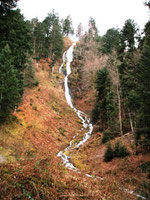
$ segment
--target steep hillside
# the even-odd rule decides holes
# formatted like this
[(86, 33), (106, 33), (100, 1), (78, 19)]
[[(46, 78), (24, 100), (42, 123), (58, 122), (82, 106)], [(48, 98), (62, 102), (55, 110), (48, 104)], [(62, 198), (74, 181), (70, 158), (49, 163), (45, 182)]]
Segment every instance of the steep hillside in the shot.
[[(10, 121), (0, 127), (0, 146), (1, 163), (0, 167), (1, 173), (0, 188), (0, 195), (1, 199), (30, 199), (30, 197), (33, 199), (54, 199), (58, 196), (57, 187), (64, 187), (61, 182), (61, 169), (63, 172), (63, 167), (60, 166), (61, 162), (56, 156), (59, 151), (68, 145), (69, 142), (75, 134), (80, 131), (81, 125), (79, 120), (74, 112), (67, 105), (61, 85), (63, 81), (63, 77), (56, 72), (52, 76), (49, 72), (48, 64), (41, 65), (39, 62), (39, 66), (35, 65), (36, 77), (39, 81), (39, 85), (31, 89), (27, 88), (24, 93), (23, 101), (13, 114), (14, 118)], [(58, 181), (58, 185), (54, 183)]]
[(107, 56), (102, 56), (97, 52), (98, 47), (96, 43), (92, 41), (88, 42), (85, 42), (84, 39), (77, 43), (75, 50), (74, 48), (74, 59), (72, 65), (72, 73), (69, 79), (70, 81), (70, 86), (72, 94), (73, 99), (76, 106), (80, 109), (84, 111), (88, 114), (89, 114), (90, 116), (93, 105), (95, 97), (95, 76), (98, 69), (100, 69), (106, 65), (107, 60)]
[[(91, 174), (102, 177), (108, 181), (109, 179), (109, 183), (113, 181), (120, 187), (124, 187), (132, 190), (149, 198), (150, 189), (149, 186), (149, 175), (150, 153), (146, 153), (141, 149), (139, 149), (139, 153), (140, 154), (136, 155), (136, 147), (134, 135), (130, 132), (128, 132), (122, 136), (117, 135), (117, 137), (111, 139), (107, 144), (103, 144), (104, 133), (100, 132), (98, 126), (94, 126), (94, 130), (92, 136), (86, 144), (73, 154), (72, 159), (73, 164), (81, 169), (86, 173)], [(103, 55), (98, 54), (96, 50), (96, 43), (90, 42), (86, 43), (82, 40), (75, 48), (74, 55), (74, 60), (72, 64), (72, 73), (70, 79), (70, 84), (71, 90), (75, 105), (80, 109), (87, 113), (90, 117), (92, 112), (92, 111), (95, 100), (96, 91), (95, 90), (95, 79), (96, 71), (106, 66), (109, 70), (112, 81), (115, 85), (117, 81), (116, 72), (112, 69), (114, 69), (113, 63), (110, 61), (110, 57)], [(124, 146), (130, 151), (130, 155), (124, 158), (116, 158), (109, 162), (104, 162), (104, 155), (106, 150), (109, 143), (111, 143), (113, 148), (118, 142)], [(105, 132), (105, 135), (111, 134), (109, 130)]]
[[(27, 200), (28, 199), (36, 199), (34, 200), (46, 199), (50, 200), (57, 199), (93, 199), (97, 200), (106, 199), (110, 199), (119, 200), (120, 198), (124, 199), (136, 199), (136, 197), (125, 192), (124, 192), (122, 187), (113, 176), (108, 176), (109, 174), (106, 170), (107, 177), (102, 173), (99, 172), (100, 168), (100, 163), (94, 166), (95, 159), (97, 160), (99, 153), (98, 152), (94, 155), (92, 145), (91, 144), (96, 141), (93, 137), (83, 148), (75, 150), (72, 156), (72, 160), (75, 164), (81, 170), (80, 174), (74, 172), (66, 169), (62, 164), (62, 161), (56, 156), (58, 152), (66, 147), (69, 143), (73, 136), (78, 134), (79, 139), (83, 133), (81, 127), (81, 122), (67, 104), (64, 95), (63, 87), (62, 86), (64, 77), (58, 73), (58, 65), (56, 66), (53, 74), (50, 74), (48, 64), (45, 60), (38, 63), (34, 63), (36, 79), (39, 81), (39, 85), (32, 88), (26, 88), (23, 99), (23, 101), (13, 114), (14, 117), (8, 122), (0, 127), (0, 146), (0, 171), (1, 175), (0, 180), (0, 196), (2, 200), (19, 199)], [(85, 171), (95, 175), (105, 176), (104, 180), (92, 178), (85, 176)]]

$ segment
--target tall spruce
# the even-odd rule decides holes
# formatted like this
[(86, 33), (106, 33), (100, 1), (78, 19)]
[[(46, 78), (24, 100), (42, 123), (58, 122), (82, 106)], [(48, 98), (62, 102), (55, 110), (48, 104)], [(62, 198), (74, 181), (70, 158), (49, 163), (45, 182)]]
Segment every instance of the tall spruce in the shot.
[(70, 16), (71, 15), (67, 16), (65, 20), (63, 22), (63, 34), (64, 36), (68, 36), (69, 34), (73, 34), (74, 32), (74, 30), (72, 24), (72, 20)]
[(0, 44), (0, 48), (1, 50), (4, 46), (8, 44), (11, 50), (12, 54), (13, 57), (14, 55), (15, 60), (15, 64), (16, 68), (20, 71), (24, 70), (26, 61), (27, 61), (28, 57), (28, 55), (32, 53), (31, 51), (32, 47), (31, 38), (31, 32), (30, 28), (29, 23), (25, 21), (23, 16), (21, 15), (19, 10), (10, 10), (8, 13), (2, 16), (1, 14), (0, 17), (0, 25), (1, 23), (0, 29), (1, 37)]
[(34, 46), (35, 52), (35, 56), (38, 60), (41, 58), (48, 58), (48, 57), (52, 60), (52, 64), (54, 64), (57, 58), (61, 56), (63, 48), (63, 39), (62, 28), (58, 14), (53, 10), (52, 12), (48, 14), (48, 16), (42, 21), (44, 22), (39, 22), (38, 19), (32, 19), (31, 24), (32, 24), (32, 28), (33, 38), (32, 38)]
[(101, 49), (102, 53), (111, 54), (113, 50), (119, 49), (118, 48), (120, 40), (120, 34), (118, 30), (114, 28), (110, 29), (106, 32), (106, 33), (102, 38), (102, 39), (101, 43), (102, 47)]
[(15, 66), (15, 60), (12, 56), (11, 51), (8, 45), (6, 45), (0, 52), (0, 93), (0, 122), (3, 122), (11, 112), (17, 106), (21, 99), (20, 90), (22, 90), (22, 88), (20, 86), (20, 82), (18, 78), (18, 71)]
[(23, 19), (25, 18), (21, 15), (19, 10), (12, 10), (11, 8), (16, 6), (15, 1), (3, 1), (0, 6), (0, 20), (0, 25), (1, 23), (0, 30), (1, 35), (0, 46), (0, 55), (1, 53), (0, 66), (1, 79), (0, 86), (0, 118), (4, 121), (11, 112), (20, 101), (23, 93), (24, 88), (23, 77), (23, 72), (26, 67), (26, 64), (29, 56), (31, 55), (32, 51), (30, 26), (28, 22)]
[(136, 137), (137, 141), (141, 139), (141, 135), (145, 136), (144, 137), (144, 139), (143, 143), (146, 148), (148, 148), (150, 143), (150, 83), (149, 79), (150, 71), (150, 45), (149, 47), (150, 41), (150, 20), (146, 25), (144, 30), (145, 34), (143, 45), (141, 58), (139, 63), (138, 72), (138, 81), (139, 86), (138, 89), (138, 93), (140, 97), (140, 106), (137, 125)]
[(137, 64), (138, 60), (136, 58), (137, 51), (136, 46), (136, 39), (138, 39), (138, 30), (137, 26), (134, 22), (134, 21), (130, 19), (126, 21), (124, 26), (121, 32), (120, 43), (120, 45), (118, 49), (118, 57), (120, 61), (120, 65), (118, 67), (119, 75), (121, 90), (122, 107), (123, 121), (123, 131), (125, 132), (130, 131), (134, 132), (134, 131), (136, 124), (137, 111), (139, 106), (139, 99), (137, 93), (137, 87), (138, 81), (135, 75), (137, 72)]
[(115, 105), (113, 100), (114, 96), (114, 94), (112, 88), (112, 84), (110, 78), (108, 69), (105, 67), (97, 72), (96, 81), (96, 92), (97, 90), (96, 100), (93, 111), (92, 112), (92, 122), (99, 125), (101, 130), (104, 130), (110, 128), (110, 123), (113, 121), (115, 112)]

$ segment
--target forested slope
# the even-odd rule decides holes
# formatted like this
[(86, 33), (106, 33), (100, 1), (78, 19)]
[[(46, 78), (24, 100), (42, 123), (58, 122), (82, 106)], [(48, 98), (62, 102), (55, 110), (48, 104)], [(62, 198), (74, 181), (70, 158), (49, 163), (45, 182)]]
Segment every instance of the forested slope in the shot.
[[(91, 139), (85, 147), (81, 148), (81, 153), (76, 153), (73, 157), (74, 159), (78, 158), (82, 163), (90, 167), (86, 172), (90, 173), (94, 172), (95, 175), (103, 176), (107, 176), (107, 173), (116, 173), (115, 177), (125, 185), (132, 186), (140, 188), (147, 197), (149, 197), (149, 162), (150, 151), (148, 117), (150, 112), (149, 107), (149, 80), (150, 76), (149, 69), (149, 33), (149, 21), (145, 26), (144, 33), (141, 35), (137, 24), (131, 19), (125, 21), (123, 28), (121, 30), (113, 28), (108, 30), (104, 36), (99, 36), (98, 33), (95, 20), (90, 18), (89, 23), (89, 29), (87, 33), (80, 35), (79, 41), (74, 51), (74, 60), (72, 64), (72, 68), (73, 72), (70, 79), (70, 85), (75, 105), (79, 108), (84, 110), (90, 117), (94, 125), (94, 131)], [(144, 166), (147, 178), (143, 175), (139, 175), (142, 171)], [(129, 176), (131, 182), (125, 183)], [(82, 159), (86, 154), (89, 158)]]
[[(72, 42), (67, 36), (73, 33), (72, 21), (69, 15), (63, 21), (53, 9), (42, 22), (36, 18), (29, 21), (25, 20), (16, 7), (17, 1), (9, 0), (1, 0), (0, 5), (0, 99), (0, 199), (5, 200), (29, 199), (33, 200), (48, 199), (89, 199), (102, 200), (107, 199), (118, 200), (150, 198), (149, 178), (150, 174), (150, 157), (149, 146), (150, 142), (149, 125), (149, 115), (150, 89), (149, 85), (150, 23), (146, 24), (143, 35), (139, 34), (136, 23), (132, 20), (127, 20), (121, 30), (113, 28), (108, 30), (104, 36), (100, 36), (94, 19), (90, 18), (88, 32), (82, 34), (82, 24), (78, 25), (77, 36), (79, 40), (74, 48), (74, 60), (71, 65), (73, 71), (69, 79), (70, 90), (74, 105), (81, 110), (86, 112), (94, 126), (92, 137), (80, 148), (70, 149), (71, 161), (81, 172), (77, 173), (64, 167), (61, 159), (57, 157), (57, 153), (67, 147), (72, 139), (78, 143), (84, 135), (81, 122), (74, 111), (67, 104), (64, 92), (64, 77), (66, 73), (66, 61), (63, 67), (64, 74), (59, 74), (59, 68), (62, 63), (63, 53), (71, 46)], [(90, 177), (85, 175), (90, 173)]]

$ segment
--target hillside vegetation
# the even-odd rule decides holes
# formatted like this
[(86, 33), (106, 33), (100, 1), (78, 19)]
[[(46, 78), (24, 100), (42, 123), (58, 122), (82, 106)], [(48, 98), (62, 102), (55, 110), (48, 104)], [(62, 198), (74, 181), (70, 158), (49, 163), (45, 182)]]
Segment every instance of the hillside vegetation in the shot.
[(27, 22), (16, 7), (18, 1), (12, 0), (0, 1), (0, 30), (1, 34), (0, 47), (0, 170), (0, 200), (76, 200), (81, 199), (92, 200), (123, 200), (150, 199), (150, 149), (149, 118), (150, 112), (149, 108), (150, 96), (149, 78), (150, 36), (150, 22), (145, 25), (144, 36), (139, 35), (136, 23), (130, 19), (126, 21), (122, 30), (113, 28), (108, 30), (104, 36), (99, 36), (95, 20), (91, 17), (89, 21), (89, 27), (88, 32), (82, 34), (82, 24), (78, 26), (77, 35), (79, 39), (74, 48), (74, 59), (71, 64), (72, 73), (69, 77), (69, 83), (73, 104), (87, 114), (94, 126), (93, 134), (87, 142), (79, 148), (72, 148), (64, 154), (69, 155), (71, 163), (79, 169), (79, 173), (65, 168), (61, 159), (57, 157), (58, 152), (64, 150), (72, 142), (80, 142), (85, 132), (82, 127), (81, 121), (66, 102), (64, 88), (64, 79), (66, 72), (66, 61), (63, 67), (64, 74), (59, 74), (59, 67), (61, 66), (63, 53), (74, 43), (67, 37), (73, 33), (72, 21), (69, 15), (63, 21), (53, 9), (41, 23), (37, 18)]
[[(97, 32), (96, 24), (93, 20), (91, 26), (90, 24), (88, 33), (81, 35), (74, 52), (74, 60), (72, 64), (72, 73), (70, 79), (70, 86), (75, 105), (80, 109), (84, 110), (90, 117), (94, 125), (94, 129), (92, 137), (86, 146), (80, 148), (80, 152), (76, 152), (72, 158), (73, 162), (76, 163), (73, 159), (77, 158), (81, 161), (81, 165), (83, 164), (87, 167), (86, 172), (105, 177), (109, 173), (115, 174), (114, 176), (117, 180), (122, 182), (125, 186), (136, 187), (140, 192), (140, 187), (144, 195), (149, 198), (150, 189), (149, 186), (149, 158), (150, 154), (149, 149), (149, 125), (147, 118), (149, 114), (148, 108), (149, 106), (149, 100), (148, 83), (146, 83), (149, 78), (149, 62), (145, 55), (146, 51), (148, 58), (150, 53), (148, 45), (149, 35), (149, 21), (145, 27), (145, 37), (140, 36), (135, 22), (129, 19), (125, 23), (122, 30), (114, 29), (116, 28), (109, 29), (105, 35), (101, 37)], [(142, 166), (146, 166), (147, 175), (140, 175)], [(126, 184), (126, 180), (130, 177), (130, 181)]]

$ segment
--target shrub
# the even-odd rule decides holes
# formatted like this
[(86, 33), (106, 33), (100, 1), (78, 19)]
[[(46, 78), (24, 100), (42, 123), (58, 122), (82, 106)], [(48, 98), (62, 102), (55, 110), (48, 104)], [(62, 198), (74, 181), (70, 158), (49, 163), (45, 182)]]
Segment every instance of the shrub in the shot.
[(107, 162), (111, 161), (114, 157), (114, 155), (113, 150), (110, 143), (107, 145), (107, 148), (104, 155), (104, 161)]
[(142, 172), (146, 173), (148, 178), (150, 179), (150, 162), (147, 162), (143, 163), (143, 164), (139, 166), (141, 168)]
[(118, 158), (123, 157), (124, 157), (129, 155), (129, 151), (127, 150), (125, 146), (120, 145), (119, 141), (115, 144), (114, 149), (114, 157), (120, 157)]
[(101, 141), (103, 144), (107, 142), (108, 140), (109, 142), (110, 137), (108, 133), (104, 131), (103, 136)]
[(36, 79), (33, 85), (36, 86), (40, 85), (39, 84), (39, 81), (37, 80)]
[(121, 146), (119, 150), (119, 152), (118, 156), (115, 157), (124, 157), (129, 155), (129, 151), (127, 150), (125, 146)]
[(115, 144), (114, 149), (114, 155), (117, 157), (119, 157), (120, 145), (119, 141), (118, 140)]
[(120, 144), (118, 140), (117, 144), (116, 142), (114, 148), (111, 147), (110, 142), (108, 145), (104, 155), (104, 161), (108, 162), (112, 160), (113, 158), (117, 157), (119, 158), (127, 156), (130, 154), (128, 150), (127, 150), (125, 146), (121, 145)]

